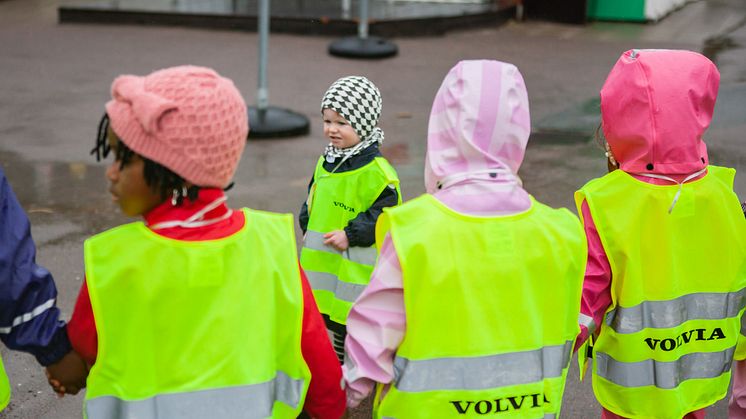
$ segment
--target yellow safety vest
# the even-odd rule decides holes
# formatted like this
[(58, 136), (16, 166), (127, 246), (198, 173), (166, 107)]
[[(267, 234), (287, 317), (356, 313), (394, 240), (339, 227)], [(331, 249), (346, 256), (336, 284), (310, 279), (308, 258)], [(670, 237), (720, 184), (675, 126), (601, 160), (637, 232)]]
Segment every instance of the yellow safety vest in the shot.
[(158, 235), (139, 222), (117, 227), (85, 241), (86, 278), (98, 334), (98, 358), (88, 377), (85, 412), (89, 418), (233, 418), (250, 416), (260, 418), (294, 418), (301, 412), (311, 375), (301, 353), (303, 302), (291, 216), (245, 209), (245, 226), (238, 232), (224, 239), (191, 242), (174, 240)]
[(378, 236), (387, 225), (401, 264), (407, 329), (394, 361), (395, 379), (375, 410), (375, 417), (417, 419), (476, 417), (494, 417), (527, 418), (553, 418), (559, 415), (566, 377), (575, 339), (579, 331), (578, 318), (586, 255), (586, 243), (579, 220), (566, 209), (553, 209), (533, 200), (530, 210), (515, 215), (492, 217), (467, 216), (453, 211), (428, 194), (395, 208), (386, 209), (377, 226)]
[(667, 212), (680, 186), (674, 185), (655, 185), (637, 180), (619, 169), (585, 185), (575, 196), (578, 207), (586, 200), (610, 264), (612, 273), (612, 303), (607, 312), (594, 348), (593, 387), (598, 401), (607, 409), (619, 415), (637, 418), (680, 418), (687, 413), (707, 406), (724, 397), (728, 388), (731, 366), (741, 325), (740, 320), (746, 299), (746, 224), (737, 198), (732, 189), (735, 170), (710, 165), (704, 178), (684, 184), (672, 213)]
[(0, 411), (4, 410), (4, 409), (9, 403), (11, 395), (11, 389), (8, 378), (3, 366), (2, 359), (0, 359)]
[(324, 244), (323, 235), (328, 232), (342, 229), (360, 213), (368, 210), (384, 190), (391, 185), (395, 187), (398, 195), (398, 202), (402, 203), (397, 174), (391, 165), (383, 158), (375, 158), (369, 164), (354, 170), (338, 173), (332, 173), (323, 169), (323, 157), (318, 161), (314, 175), (314, 182), (308, 200), (309, 221), (301, 254), (301, 264), (311, 285), (320, 312), (329, 315), (332, 321), (346, 325), (346, 319), (352, 305), (368, 283), (377, 257), (375, 247), (349, 247), (344, 253)]

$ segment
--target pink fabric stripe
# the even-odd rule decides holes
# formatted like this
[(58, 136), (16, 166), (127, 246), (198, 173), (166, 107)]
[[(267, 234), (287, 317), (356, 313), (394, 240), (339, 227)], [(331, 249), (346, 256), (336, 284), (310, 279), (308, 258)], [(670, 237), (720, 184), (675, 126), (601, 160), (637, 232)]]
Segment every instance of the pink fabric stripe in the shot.
[(390, 237), (387, 235), (382, 245), (378, 262), (372, 274), (370, 283), (356, 301), (348, 315), (347, 328), (348, 334), (345, 345), (347, 359), (343, 368), (346, 384), (348, 407), (355, 407), (371, 393), (376, 382), (389, 383), (393, 378), (393, 362), (396, 350), (402, 341), (406, 325), (404, 306), (401, 267)]
[[(609, 262), (592, 218), (587, 201), (582, 201), (581, 210), (583, 225), (587, 239), (588, 255), (581, 301), (581, 313), (593, 318), (595, 325), (600, 326), (606, 311), (612, 302), (610, 290), (611, 282), (611, 270)], [(588, 338), (588, 329), (581, 325), (581, 334), (577, 337), (575, 348), (579, 348)]]

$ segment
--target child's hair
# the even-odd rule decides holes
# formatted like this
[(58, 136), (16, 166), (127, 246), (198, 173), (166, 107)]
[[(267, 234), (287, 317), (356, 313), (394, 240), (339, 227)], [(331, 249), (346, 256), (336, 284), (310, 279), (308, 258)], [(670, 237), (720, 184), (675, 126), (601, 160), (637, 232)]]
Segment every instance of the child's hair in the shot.
[[(144, 177), (146, 184), (164, 200), (169, 197), (173, 190), (181, 191), (186, 183), (184, 179), (167, 168), (143, 156), (139, 156), (144, 162)], [(107, 135), (109, 127), (109, 118), (107, 114), (104, 114), (99, 124), (95, 147), (92, 149), (90, 154), (95, 154), (98, 162), (106, 158), (111, 150), (108, 142)], [(131, 150), (124, 142), (120, 142), (114, 157), (119, 164), (121, 169), (125, 167), (137, 153)], [(181, 204), (184, 198), (188, 198), (192, 201), (195, 201), (199, 192), (199, 186), (194, 185), (186, 189), (186, 197), (182, 192), (175, 197), (177, 205)], [(232, 183), (224, 189), (228, 189), (233, 185)]]
[[(165, 198), (172, 193), (178, 204), (185, 197), (196, 198), (200, 187), (229, 188), (244, 148), (249, 129), (246, 105), (232, 81), (205, 67), (179, 66), (156, 71), (146, 76), (123, 75), (116, 78), (112, 84), (112, 99), (106, 105), (106, 113), (100, 122), (96, 144), (92, 152), (99, 160), (110, 152), (107, 140), (108, 130), (112, 130), (120, 140), (116, 157), (121, 167), (126, 166), (135, 154), (145, 161), (144, 177), (148, 185)], [(186, 183), (194, 185), (186, 190)]]

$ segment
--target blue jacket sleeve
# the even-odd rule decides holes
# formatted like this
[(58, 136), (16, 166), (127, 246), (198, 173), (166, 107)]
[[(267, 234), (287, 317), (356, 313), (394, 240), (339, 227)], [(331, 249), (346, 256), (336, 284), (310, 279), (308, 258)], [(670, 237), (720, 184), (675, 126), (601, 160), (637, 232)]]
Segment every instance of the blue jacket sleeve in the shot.
[(72, 349), (66, 334), (65, 323), (59, 319), (60, 312), (56, 305), (57, 292), (51, 273), (35, 263), (36, 250), (30, 231), (30, 223), (0, 168), (0, 339), (8, 348), (30, 353), (44, 366), (54, 363)]

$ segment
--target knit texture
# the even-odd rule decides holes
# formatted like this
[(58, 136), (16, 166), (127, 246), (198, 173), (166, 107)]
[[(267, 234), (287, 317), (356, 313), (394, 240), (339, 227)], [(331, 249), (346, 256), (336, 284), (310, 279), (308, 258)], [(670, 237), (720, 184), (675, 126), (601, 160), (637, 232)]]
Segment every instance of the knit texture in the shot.
[(338, 113), (348, 121), (363, 142), (372, 134), (378, 123), (382, 107), (382, 101), (380, 91), (370, 80), (361, 76), (348, 76), (339, 79), (332, 84), (325, 93), (322, 100), (321, 110), (326, 109), (331, 109)]
[(120, 139), (135, 152), (166, 167), (192, 184), (203, 187), (226, 187), (233, 177), (245, 145), (249, 129), (246, 104), (232, 81), (219, 75), (212, 69), (194, 66), (179, 66), (156, 71), (146, 76), (123, 75), (116, 78), (111, 87), (112, 100), (105, 104), (111, 127)]

